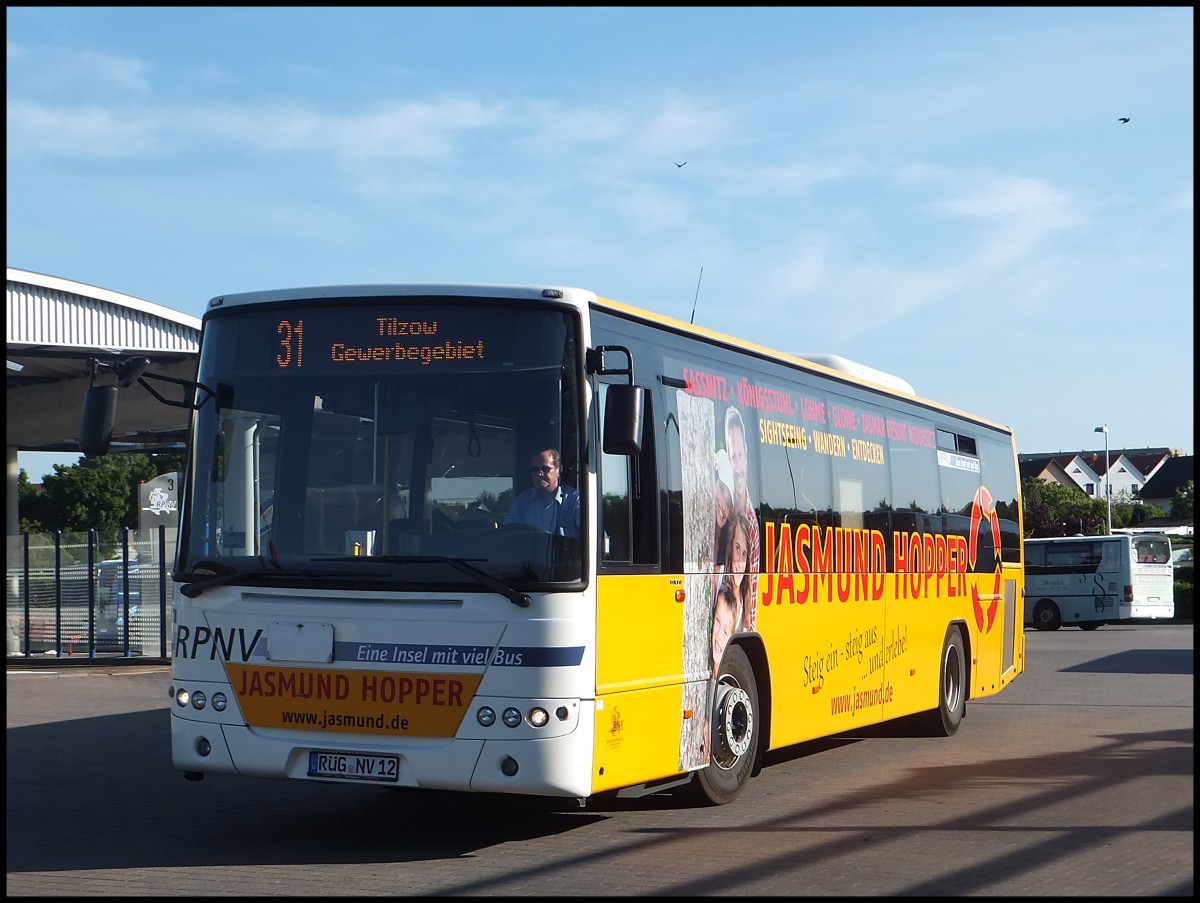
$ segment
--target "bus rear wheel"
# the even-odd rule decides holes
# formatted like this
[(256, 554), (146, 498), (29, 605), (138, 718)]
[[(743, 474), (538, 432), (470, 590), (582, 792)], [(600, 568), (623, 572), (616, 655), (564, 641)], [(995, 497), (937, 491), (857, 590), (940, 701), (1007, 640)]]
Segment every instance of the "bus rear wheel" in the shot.
[(938, 708), (925, 714), (930, 735), (950, 737), (956, 733), (965, 714), (967, 690), (967, 667), (964, 644), (960, 627), (952, 624), (947, 630), (940, 658), (939, 669), (939, 701)]
[(711, 753), (709, 765), (696, 773), (691, 786), (698, 801), (708, 805), (723, 805), (734, 801), (743, 791), (753, 772), (759, 749), (758, 696), (756, 680), (748, 657), (740, 646), (730, 643), (723, 655), (716, 684), (709, 741)]
[(1032, 621), (1035, 628), (1040, 631), (1054, 631), (1059, 629), (1061, 625), (1061, 614), (1056, 604), (1050, 600), (1044, 599), (1037, 603), (1033, 611)]

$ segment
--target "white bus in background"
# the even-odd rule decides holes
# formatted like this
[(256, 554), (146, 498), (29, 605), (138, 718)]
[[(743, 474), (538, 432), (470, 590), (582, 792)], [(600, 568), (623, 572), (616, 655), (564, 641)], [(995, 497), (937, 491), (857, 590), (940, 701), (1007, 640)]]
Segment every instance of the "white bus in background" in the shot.
[(1025, 544), (1025, 624), (1041, 630), (1056, 630), (1065, 623), (1090, 631), (1106, 623), (1132, 619), (1169, 619), (1174, 616), (1172, 551), (1169, 536), (1157, 534), (1084, 536), (1026, 539)]

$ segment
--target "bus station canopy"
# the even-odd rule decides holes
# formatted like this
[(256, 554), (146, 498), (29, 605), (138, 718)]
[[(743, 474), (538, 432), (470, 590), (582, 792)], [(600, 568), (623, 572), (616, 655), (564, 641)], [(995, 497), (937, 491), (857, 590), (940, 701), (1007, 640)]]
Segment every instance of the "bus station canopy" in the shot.
[[(51, 276), (7, 268), (6, 370), (7, 374), (7, 445), (11, 456), (18, 451), (78, 451), (78, 434), (85, 392), (91, 380), (92, 360), (109, 361), (133, 355), (149, 357), (153, 371), (182, 379), (195, 378), (200, 320), (126, 295)], [(132, 450), (181, 447), (188, 419), (188, 409), (163, 404), (140, 385), (121, 392), (112, 448)], [(179, 398), (183, 395), (162, 390), (174, 387), (160, 383), (156, 388), (167, 398)]]
[[(93, 375), (93, 361), (111, 361), (134, 355), (150, 359), (152, 371), (183, 380), (195, 379), (201, 320), (127, 295), (68, 280), (9, 267), (6, 276), (7, 484), (6, 536), (19, 534), (18, 489), (20, 451), (77, 452), (84, 397)], [(113, 432), (113, 451), (181, 449), (189, 417), (189, 409), (164, 404), (139, 384), (122, 391)], [(183, 392), (173, 395), (159, 389), (162, 396), (183, 401)], [(160, 382), (168, 390), (177, 387)]]

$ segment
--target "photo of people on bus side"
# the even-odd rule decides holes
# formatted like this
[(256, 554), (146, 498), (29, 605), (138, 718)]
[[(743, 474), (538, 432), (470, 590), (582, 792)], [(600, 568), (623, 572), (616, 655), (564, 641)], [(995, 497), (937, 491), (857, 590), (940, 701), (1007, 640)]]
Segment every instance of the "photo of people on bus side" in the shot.
[(713, 673), (717, 673), (726, 646), (731, 635), (737, 631), (739, 613), (733, 597), (732, 581), (726, 580), (721, 583), (716, 595), (712, 623), (712, 635), (711, 644)]
[(758, 572), (761, 563), (759, 525), (750, 493), (748, 465), (749, 461), (746, 429), (741, 413), (737, 407), (731, 405), (725, 412), (724, 424), (725, 450), (732, 468), (734, 512), (743, 516), (747, 532), (746, 539), (746, 560), (744, 571), (748, 577), (748, 584), (743, 598), (739, 630), (754, 631), (756, 622)]
[(751, 586), (751, 573), (749, 567), (750, 541), (750, 526), (743, 512), (737, 511), (731, 515), (725, 546), (722, 557), (726, 564), (716, 566), (714, 576), (715, 598), (723, 588), (729, 593), (735, 616), (733, 632), (749, 631), (747, 610), (752, 607)]
[[(722, 653), (729, 635), (733, 633), (754, 631), (756, 622), (757, 579), (760, 559), (759, 526), (749, 488), (749, 451), (744, 420), (739, 409), (731, 405), (721, 414), (717, 414), (717, 436), (723, 437), (723, 447), (713, 450), (713, 495), (711, 509), (715, 512), (714, 544), (711, 556), (713, 579), (708, 633), (713, 651), (713, 677), (718, 673)], [(732, 629), (718, 642), (717, 634), (728, 612), (733, 614)]]

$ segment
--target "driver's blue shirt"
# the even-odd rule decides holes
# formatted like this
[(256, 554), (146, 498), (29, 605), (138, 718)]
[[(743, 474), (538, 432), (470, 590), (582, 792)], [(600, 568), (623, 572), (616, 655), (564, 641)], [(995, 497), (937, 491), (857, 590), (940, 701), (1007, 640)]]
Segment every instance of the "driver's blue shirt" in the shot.
[(518, 495), (504, 520), (505, 524), (528, 524), (557, 535), (578, 538), (580, 526), (580, 497), (578, 491), (571, 487), (560, 485), (551, 501), (544, 502), (539, 489), (532, 487)]

